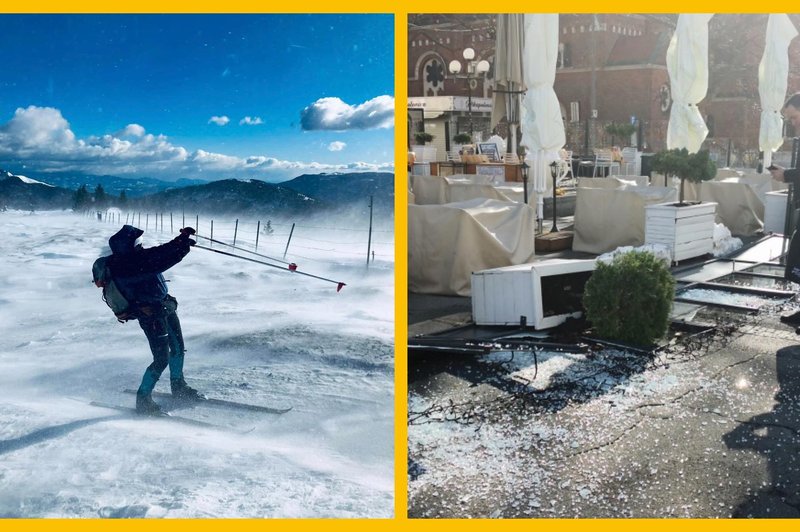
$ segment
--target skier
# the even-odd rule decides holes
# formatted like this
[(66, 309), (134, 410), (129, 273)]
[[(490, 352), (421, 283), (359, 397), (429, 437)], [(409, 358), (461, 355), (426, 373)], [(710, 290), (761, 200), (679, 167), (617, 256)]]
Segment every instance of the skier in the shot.
[(112, 253), (108, 265), (117, 286), (130, 304), (148, 340), (154, 360), (145, 371), (136, 395), (136, 412), (146, 415), (163, 415), (162, 409), (153, 401), (151, 393), (165, 368), (169, 367), (172, 396), (184, 400), (197, 400), (205, 397), (185, 383), (183, 372), (184, 354), (184, 343), (177, 313), (177, 300), (169, 294), (165, 280), (162, 273), (182, 260), (196, 242), (189, 237), (196, 233), (192, 227), (181, 228), (179, 236), (167, 243), (152, 248), (142, 248), (141, 237), (144, 231), (130, 225), (125, 226), (108, 240)]

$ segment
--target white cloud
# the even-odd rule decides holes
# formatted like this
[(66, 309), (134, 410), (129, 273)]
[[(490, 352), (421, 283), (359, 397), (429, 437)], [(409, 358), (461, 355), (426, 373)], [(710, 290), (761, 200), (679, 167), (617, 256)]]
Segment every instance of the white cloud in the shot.
[(31, 172), (71, 171), (79, 173), (160, 177), (168, 180), (193, 175), (209, 179), (236, 177), (281, 181), (305, 173), (366, 171), (394, 171), (393, 162), (379, 163), (354, 162), (343, 164), (283, 160), (258, 154), (244, 158), (200, 150), (191, 152), (183, 147), (172, 144), (166, 136), (149, 134), (139, 124), (131, 124), (116, 133), (77, 139), (68, 122), (57, 108), (31, 107), (17, 109), (12, 119), (0, 125), (0, 168), (7, 168), (11, 165), (24, 165)]
[(220, 126), (223, 126), (229, 123), (230, 120), (229, 117), (222, 115), (224, 116), (213, 116), (209, 119), (208, 123), (212, 123), (216, 124)]
[(348, 104), (336, 97), (328, 97), (319, 99), (301, 111), (301, 125), (304, 130), (331, 130), (342, 131), (352, 129), (364, 129), (387, 128), (394, 127), (394, 98), (387, 95), (382, 95), (361, 104), (353, 106)]
[(339, 141), (332, 141), (328, 146), (328, 150), (331, 151), (342, 151), (347, 145), (346, 143)]
[(258, 125), (263, 124), (262, 118), (258, 117), (254, 117), (246, 116), (240, 120), (239, 123), (241, 125)]
[(47, 147), (49, 151), (68, 151), (76, 147), (78, 143), (73, 132), (69, 129), (69, 124), (63, 117), (58, 109), (43, 107), (30, 106), (26, 109), (18, 108), (10, 121), (0, 126), (0, 153), (6, 152), (10, 153), (19, 152), (23, 154), (34, 153), (41, 147)]
[(141, 137), (145, 134), (145, 128), (138, 124), (129, 124), (122, 130), (116, 133), (115, 132), (115, 136), (122, 137), (128, 136)]

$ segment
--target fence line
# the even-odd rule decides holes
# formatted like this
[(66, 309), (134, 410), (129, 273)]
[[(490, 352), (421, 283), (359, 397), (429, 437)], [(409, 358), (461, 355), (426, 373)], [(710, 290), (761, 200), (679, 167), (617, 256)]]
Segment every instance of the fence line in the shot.
[[(276, 224), (269, 220), (265, 222), (258, 220), (250, 222), (237, 219), (230, 221), (211, 218), (203, 219), (196, 213), (194, 223), (194, 227), (200, 235), (209, 234), (211, 239), (233, 241), (233, 245), (248, 246), (257, 252), (259, 247), (271, 247), (274, 253), (280, 247), (285, 255), (291, 251), (292, 255), (305, 259), (321, 262), (320, 259), (298, 255), (294, 250), (306, 250), (330, 252), (350, 257), (363, 257), (365, 247), (368, 257), (367, 266), (377, 258), (394, 258), (394, 241), (367, 241), (368, 229), (348, 227), (331, 227), (307, 226), (295, 223), (290, 224)], [(104, 211), (84, 211), (84, 215), (111, 224), (132, 224), (146, 231), (165, 233), (164, 212), (147, 212), (139, 211), (123, 212), (117, 209)], [(351, 238), (344, 240), (330, 240), (319, 238), (319, 230), (353, 233)], [(171, 235), (177, 233), (174, 225), (175, 216), (173, 212), (169, 212), (168, 230)], [(186, 227), (186, 215), (183, 211), (179, 218), (182, 222), (181, 227)], [(275, 227), (289, 227), (289, 232), (276, 232)], [(320, 244), (332, 244), (329, 249), (306, 244)], [(393, 234), (393, 231), (374, 230), (372, 232)], [(310, 232), (314, 237), (302, 235), (303, 231)], [(359, 246), (363, 251), (356, 251)]]

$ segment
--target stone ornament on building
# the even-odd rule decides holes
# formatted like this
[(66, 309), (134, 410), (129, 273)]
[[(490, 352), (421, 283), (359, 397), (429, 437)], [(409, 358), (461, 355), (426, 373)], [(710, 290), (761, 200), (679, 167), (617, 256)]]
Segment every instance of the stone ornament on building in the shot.
[(660, 109), (663, 113), (667, 114), (670, 108), (672, 100), (669, 86), (667, 84), (663, 84), (659, 89)]
[(425, 74), (424, 81), (424, 93), (428, 96), (437, 96), (440, 91), (442, 90), (445, 77), (444, 76), (444, 66), (438, 59), (432, 59), (426, 63), (424, 70)]

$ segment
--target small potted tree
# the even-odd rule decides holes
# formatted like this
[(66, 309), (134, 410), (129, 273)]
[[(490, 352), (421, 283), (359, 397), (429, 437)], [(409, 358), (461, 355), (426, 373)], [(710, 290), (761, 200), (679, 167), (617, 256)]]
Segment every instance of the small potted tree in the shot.
[(414, 134), (415, 140), (418, 144), (423, 146), (434, 139), (434, 137), (432, 134), (425, 132), (418, 132)]
[(452, 150), (462, 155), (462, 150), (464, 145), (471, 144), (472, 140), (470, 135), (467, 133), (457, 133), (453, 138), (454, 145)]
[(651, 205), (646, 207), (645, 242), (651, 244), (664, 244), (671, 248), (675, 262), (688, 258), (710, 253), (713, 247), (713, 235), (716, 207), (716, 203), (711, 202), (685, 201), (685, 182), (699, 183), (712, 179), (716, 172), (716, 167), (707, 150), (701, 150), (691, 155), (685, 148), (661, 151), (653, 157), (652, 170), (665, 174), (665, 187), (667, 178), (672, 176), (680, 178), (679, 202)]
[(685, 205), (685, 182), (699, 183), (712, 179), (716, 173), (716, 165), (710, 158), (708, 150), (701, 150), (693, 154), (689, 154), (686, 148), (661, 151), (653, 157), (652, 170), (661, 173), (665, 176), (665, 186), (667, 186), (667, 178), (676, 177), (680, 179), (679, 200), (681, 205)]
[(616, 138), (624, 139), (626, 144), (630, 142), (630, 137), (635, 131), (635, 126), (627, 123), (617, 123), (613, 122), (605, 126), (605, 130), (611, 137), (611, 144), (616, 146)]
[(435, 148), (426, 146), (427, 143), (432, 141), (435, 137), (431, 134), (423, 131), (414, 133), (415, 145), (411, 147), (415, 154), (417, 162), (430, 162), (435, 160)]

